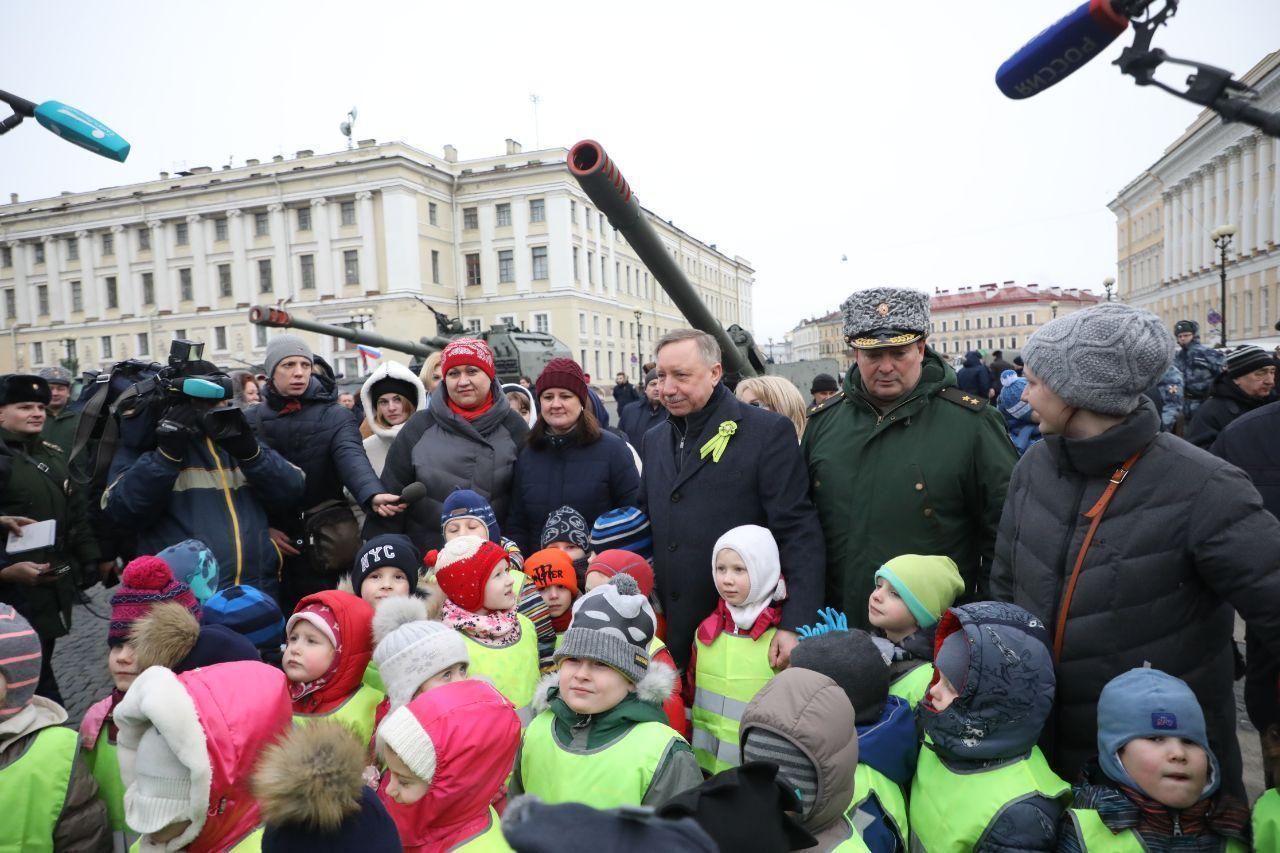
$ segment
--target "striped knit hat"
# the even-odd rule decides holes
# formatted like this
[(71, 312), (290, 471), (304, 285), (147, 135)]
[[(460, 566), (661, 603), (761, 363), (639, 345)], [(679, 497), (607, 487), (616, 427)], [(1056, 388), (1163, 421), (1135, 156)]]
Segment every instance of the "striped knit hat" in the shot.
[(202, 625), (222, 625), (249, 639), (259, 650), (276, 649), (285, 642), (285, 622), (281, 610), (275, 600), (252, 586), (239, 584), (217, 592), (205, 603), (201, 620)]
[(201, 608), (190, 587), (174, 578), (172, 571), (164, 560), (154, 556), (141, 556), (130, 562), (122, 573), (120, 586), (111, 597), (111, 619), (108, 634), (109, 646), (119, 646), (128, 640), (132, 624), (147, 613), (155, 605), (164, 601), (175, 601), (183, 606), (199, 620), (201, 613)]
[(634, 507), (624, 507), (607, 511), (595, 520), (590, 535), (590, 550), (598, 554), (606, 550), (620, 549), (633, 552), (650, 561), (653, 557), (653, 546), (649, 520), (644, 512)]
[(5, 683), (4, 701), (0, 706), (0, 722), (29, 706), (37, 688), (42, 662), (40, 639), (27, 620), (10, 605), (0, 602), (0, 673)]

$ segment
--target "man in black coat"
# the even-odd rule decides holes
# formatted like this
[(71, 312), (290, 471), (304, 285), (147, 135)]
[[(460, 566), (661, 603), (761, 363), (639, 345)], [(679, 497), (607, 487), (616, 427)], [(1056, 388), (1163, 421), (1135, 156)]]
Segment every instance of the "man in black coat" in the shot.
[(751, 523), (769, 528), (777, 541), (789, 595), (782, 608), (782, 620), (770, 648), (770, 664), (779, 669), (787, 665), (798, 627), (813, 621), (821, 604), (824, 584), (825, 548), (816, 510), (810, 500), (808, 477), (791, 422), (781, 415), (742, 403), (721, 383), (720, 349), (712, 336), (687, 328), (669, 333), (657, 343), (658, 378), (669, 419), (645, 433), (642, 444), (643, 472), (640, 501), (649, 515), (654, 543), (655, 588), (667, 619), (667, 643), (678, 667), (687, 666), (697, 625), (715, 610), (717, 597), (711, 569), (715, 542), (726, 530)]
[(633, 447), (640, 448), (644, 434), (652, 427), (666, 420), (667, 412), (661, 401), (661, 393), (656, 368), (645, 373), (645, 397), (619, 410), (619, 428)]
[(619, 372), (616, 376), (617, 381), (613, 390), (613, 397), (617, 411), (620, 415), (623, 408), (641, 399), (642, 395), (636, 387), (630, 383), (625, 372)]

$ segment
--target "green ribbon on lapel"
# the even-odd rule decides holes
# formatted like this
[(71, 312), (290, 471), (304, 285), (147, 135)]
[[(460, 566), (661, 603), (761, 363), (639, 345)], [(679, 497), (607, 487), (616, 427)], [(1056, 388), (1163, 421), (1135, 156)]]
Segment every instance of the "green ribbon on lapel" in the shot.
[(705, 458), (710, 454), (714, 463), (719, 462), (730, 439), (737, 432), (737, 424), (733, 421), (724, 421), (719, 426), (716, 434), (700, 448), (700, 458)]

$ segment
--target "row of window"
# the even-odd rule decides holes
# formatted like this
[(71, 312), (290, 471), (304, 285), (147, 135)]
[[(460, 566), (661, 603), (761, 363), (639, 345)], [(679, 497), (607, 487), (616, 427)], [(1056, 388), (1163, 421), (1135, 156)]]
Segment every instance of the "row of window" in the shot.
[[(529, 220), (534, 223), (545, 222), (546, 218), (545, 199), (534, 199), (529, 201)], [(500, 203), (495, 206), (496, 227), (508, 227), (512, 225), (511, 208), (511, 203)], [(474, 230), (478, 228), (478, 207), (468, 207), (463, 209), (463, 226), (465, 230)], [(433, 216), (434, 203), (430, 203), (429, 210), (430, 224), (437, 224)]]
[[(356, 285), (360, 284), (358, 250), (343, 250), (344, 285)], [(257, 263), (258, 292), (265, 295), (274, 291), (272, 259), (258, 259)], [(311, 254), (298, 255), (302, 290), (315, 289), (315, 256)], [(219, 264), (216, 268), (218, 297), (229, 298), (233, 295), (232, 264)], [(192, 268), (177, 269), (179, 297), (181, 301), (194, 301)], [(154, 273), (144, 271), (140, 276), (143, 305), (155, 305)], [(84, 311), (82, 281), (72, 279), (68, 284), (72, 314)], [(119, 292), (117, 276), (105, 276), (106, 308), (116, 310), (119, 306)], [(41, 284), (34, 287), (38, 316), (48, 316), (50, 312), (49, 285)], [(4, 291), (5, 321), (13, 321), (17, 316), (15, 290), (7, 287)]]
[[(627, 342), (637, 339), (637, 326), (636, 322), (618, 320), (618, 333)], [(584, 338), (588, 333), (587, 314), (579, 311), (579, 335)], [(601, 336), (601, 314), (593, 314), (591, 328), (593, 336)], [(605, 316), (604, 334), (606, 338), (613, 338), (614, 318)], [(647, 336), (649, 340), (654, 340), (655, 327), (651, 325), (640, 325), (639, 330), (642, 336)]]
[[(939, 353), (944, 354), (961, 355), (974, 350), (984, 348), (984, 339), (953, 339), (949, 342), (945, 340), (932, 342)], [(1002, 350), (1006, 348), (1006, 344), (1009, 349), (1016, 349), (1018, 345), (1018, 338), (1014, 336), (1009, 338), (991, 338), (985, 339), (985, 347), (988, 351), (998, 349)]]
[[(996, 317), (987, 316), (985, 328), (1005, 328), (1005, 314)], [(978, 329), (983, 328), (982, 318), (964, 318), (963, 330)], [(961, 331), (961, 321), (958, 319), (952, 322), (949, 330), (947, 320), (941, 321), (941, 331)], [(1011, 312), (1008, 316), (1008, 325), (1012, 327), (1018, 327), (1018, 315)], [(1025, 325), (1034, 325), (1034, 314), (1028, 311), (1025, 315)], [(938, 331), (936, 323), (931, 323), (931, 331)]]

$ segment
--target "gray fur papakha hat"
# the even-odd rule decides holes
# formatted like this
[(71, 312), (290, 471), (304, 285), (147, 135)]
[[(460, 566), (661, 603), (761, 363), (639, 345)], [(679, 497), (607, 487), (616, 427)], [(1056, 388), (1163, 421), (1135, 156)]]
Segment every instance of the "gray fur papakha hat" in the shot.
[(856, 292), (842, 303), (845, 335), (852, 347), (859, 349), (869, 349), (910, 344), (923, 339), (929, 331), (929, 297), (925, 293), (910, 289), (882, 287)]
[(1025, 344), (1022, 353), (1027, 368), (1070, 406), (1109, 415), (1124, 416), (1136, 409), (1143, 394), (1162, 377), (1172, 361), (1176, 344), (1170, 333), (1155, 314), (1111, 301), (1056, 318), (1036, 331)]

